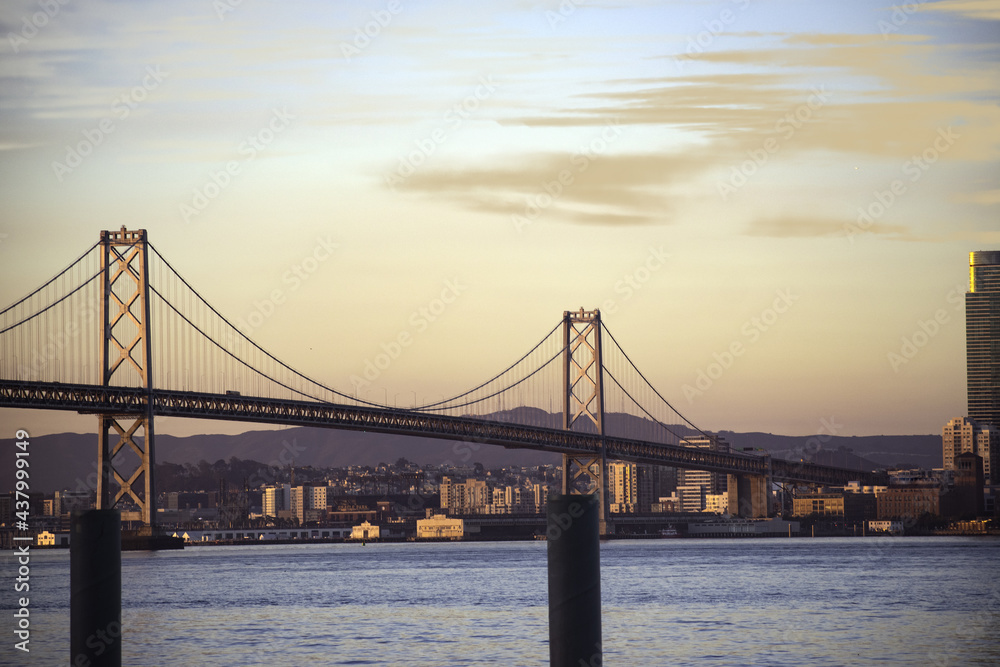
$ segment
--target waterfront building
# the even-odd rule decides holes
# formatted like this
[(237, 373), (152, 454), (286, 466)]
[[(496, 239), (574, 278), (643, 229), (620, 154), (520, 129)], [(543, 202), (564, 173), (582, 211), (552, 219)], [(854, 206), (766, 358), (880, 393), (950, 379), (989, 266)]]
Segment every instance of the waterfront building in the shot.
[(460, 539), (464, 534), (464, 521), (460, 518), (451, 518), (441, 514), (436, 514), (432, 516), (424, 519), (419, 519), (416, 523), (418, 539)]
[(870, 520), (868, 523), (868, 531), (872, 533), (887, 533), (895, 535), (902, 534), (904, 529), (903, 522), (899, 520)]
[(964, 453), (973, 453), (981, 457), (984, 482), (987, 486), (1000, 484), (1000, 431), (997, 426), (978, 423), (974, 418), (960, 417), (951, 420), (942, 428), (943, 466), (945, 470), (956, 471), (955, 457)]
[(659, 497), (657, 502), (653, 503), (652, 508), (651, 507), (653, 513), (673, 513), (679, 511), (680, 503), (676, 490), (676, 489), (668, 496), (663, 496)]
[(935, 481), (942, 483), (946, 483), (952, 471), (945, 471), (943, 468), (930, 470), (919, 468), (913, 469), (897, 469), (888, 471), (889, 481), (890, 485), (902, 485)]
[(728, 493), (724, 493), (720, 494), (705, 494), (705, 507), (703, 511), (709, 513), (724, 514), (728, 513), (728, 505), (729, 497)]
[(749, 537), (769, 535), (776, 536), (798, 535), (801, 524), (797, 521), (790, 521), (779, 518), (761, 519), (722, 518), (714, 520), (692, 522), (688, 524), (687, 531), (690, 537)]
[(798, 495), (793, 498), (793, 516), (807, 516), (812, 514), (825, 516), (844, 517), (844, 494), (833, 492), (814, 492)]
[(793, 499), (793, 516), (801, 516), (817, 515), (830, 518), (841, 519), (848, 524), (859, 524), (877, 517), (877, 498), (874, 494), (857, 492), (853, 490), (846, 491), (840, 490), (826, 490), (809, 493), (797, 494)]
[(970, 252), (970, 276), (969, 291), (965, 294), (968, 414), (971, 419), (983, 425), (991, 425), (1000, 428), (1000, 251)]
[(352, 525), (368, 521), (378, 521), (378, 510), (369, 508), (367, 505), (361, 504), (350, 498), (346, 498), (334, 502), (327, 510), (327, 517), (330, 523), (345, 525)]
[(679, 505), (678, 510), (681, 512), (701, 512), (705, 509), (706, 493), (707, 485), (693, 484), (695, 485), (678, 485), (676, 491)]
[(370, 522), (366, 521), (352, 528), (351, 539), (360, 540), (372, 540), (380, 538), (380, 527), (376, 525), (373, 526)]
[(902, 486), (889, 486), (876, 493), (877, 509), (877, 519), (882, 520), (890, 519), (915, 520), (925, 514), (940, 516), (940, 487), (936, 484), (914, 484)]
[(962, 518), (972, 518), (983, 514), (985, 509), (984, 496), (984, 484), (983, 467), (981, 457), (971, 452), (965, 452), (955, 456), (955, 467), (954, 484), (942, 502), (942, 514), (947, 517)]

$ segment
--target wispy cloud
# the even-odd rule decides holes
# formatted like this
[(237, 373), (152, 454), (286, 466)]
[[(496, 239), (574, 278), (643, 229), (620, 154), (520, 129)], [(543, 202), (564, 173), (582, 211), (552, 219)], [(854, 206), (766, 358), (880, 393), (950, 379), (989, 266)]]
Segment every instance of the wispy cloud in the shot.
[(447, 198), (469, 209), (533, 219), (531, 206), (540, 202), (543, 209), (537, 217), (549, 221), (575, 222), (589, 224), (666, 224), (674, 221), (674, 208), (670, 201), (698, 174), (711, 166), (711, 162), (690, 154), (612, 154), (587, 156), (581, 153), (539, 153), (506, 160), (503, 164), (487, 167), (424, 169), (406, 180), (403, 190), (437, 198)]
[(949, 12), (970, 18), (988, 20), (1000, 21), (1000, 3), (995, 0), (943, 0), (938, 2), (919, 4), (919, 11), (942, 12)]
[[(749, 236), (780, 238), (799, 238), (840, 237), (844, 236), (845, 220), (802, 217), (784, 217), (762, 218), (751, 221), (744, 233)], [(908, 229), (901, 225), (892, 225), (883, 223), (874, 226), (868, 231), (874, 235), (888, 237), (894, 239), (901, 239), (908, 236)]]

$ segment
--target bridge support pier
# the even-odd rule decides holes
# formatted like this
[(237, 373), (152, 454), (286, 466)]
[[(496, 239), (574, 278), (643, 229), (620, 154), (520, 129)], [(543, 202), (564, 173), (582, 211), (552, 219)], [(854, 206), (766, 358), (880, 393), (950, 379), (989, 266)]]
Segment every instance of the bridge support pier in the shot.
[[(614, 527), (610, 519), (604, 422), (605, 405), (603, 387), (602, 330), (600, 310), (586, 311), (582, 308), (578, 311), (565, 311), (563, 322), (563, 404), (564, 410), (563, 429), (572, 431), (579, 420), (581, 430), (598, 433), (601, 437), (601, 450), (590, 455), (580, 456), (563, 454), (562, 494), (593, 494), (597, 496), (599, 533), (603, 536), (613, 534)], [(576, 483), (582, 479), (588, 480), (590, 488), (579, 489)]]
[(769, 477), (761, 475), (730, 475), (728, 477), (728, 490), (729, 514), (745, 518), (765, 518), (771, 515), (770, 506)]
[[(144, 417), (136, 419), (130, 416), (98, 415), (98, 470), (97, 509), (114, 508), (123, 497), (139, 506), (144, 525), (153, 528), (156, 522), (154, 469), (153, 430), (152, 419)], [(115, 468), (114, 459), (126, 445), (139, 457), (139, 464), (130, 474)], [(118, 434), (118, 441), (113, 447), (109, 439), (111, 428)], [(112, 498), (111, 485), (112, 480), (118, 484), (117, 492)], [(133, 420), (127, 430), (118, 419)], [(140, 428), (143, 441), (141, 447), (136, 439)]]
[[(123, 497), (139, 506), (144, 525), (151, 531), (156, 524), (156, 496), (154, 478), (155, 466), (152, 391), (153, 386), (148, 244), (146, 230), (128, 230), (123, 226), (120, 231), (101, 231), (101, 279), (100, 320), (101, 330), (100, 363), (102, 386), (140, 386), (144, 391), (145, 404), (142, 416), (105, 414), (98, 414), (98, 458), (99, 476), (96, 509), (107, 510), (115, 508)], [(127, 444), (140, 461), (135, 471), (123, 473), (115, 468), (114, 458)], [(110, 428), (118, 433), (118, 442), (112, 447), (109, 441)], [(118, 492), (112, 498), (111, 481), (118, 483)], [(142, 447), (136, 440), (140, 428), (142, 432)], [(119, 419), (133, 421), (127, 427), (119, 423)], [(142, 493), (140, 498), (140, 476)]]

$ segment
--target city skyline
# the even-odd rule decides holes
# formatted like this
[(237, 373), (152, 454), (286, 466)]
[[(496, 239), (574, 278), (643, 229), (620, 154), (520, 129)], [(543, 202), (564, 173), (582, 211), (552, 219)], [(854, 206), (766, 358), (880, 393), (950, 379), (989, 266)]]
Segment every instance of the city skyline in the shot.
[[(703, 429), (811, 434), (833, 419), (840, 435), (935, 433), (966, 410), (964, 310), (968, 253), (998, 247), (997, 3), (945, 1), (898, 9), (864, 1), (811, 9), (793, 3), (487, 4), (470, 18), (448, 3), (391, 2), (334, 11), (325, 5), (274, 6), (224, 2), (176, 5), (58, 4), (41, 20), (37, 3), (10, 3), (0, 11), (4, 36), (0, 186), (9, 210), (0, 226), (1, 302), (11, 304), (71, 262), (106, 229), (147, 228), (152, 243), (225, 315), (287, 363), (350, 394), (369, 363), (405, 336), (409, 343), (359, 391), (393, 404), (457, 394), (504, 368), (554, 325), (564, 310), (601, 308), (604, 321), (665, 397)], [(4, 428), (26, 427), (32, 434), (94, 430), (94, 417), (4, 410)], [(161, 419), (158, 433), (241, 432), (246, 425)]]

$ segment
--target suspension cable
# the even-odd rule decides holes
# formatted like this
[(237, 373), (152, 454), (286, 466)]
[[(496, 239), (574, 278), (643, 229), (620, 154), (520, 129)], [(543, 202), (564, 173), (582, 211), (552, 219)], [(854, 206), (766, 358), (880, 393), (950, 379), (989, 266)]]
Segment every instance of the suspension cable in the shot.
[(198, 293), (169, 263), (152, 245), (148, 244), (155, 254), (185, 286), (212, 312), (243, 338), (270, 359), (295, 375), (321, 388), (345, 399), (375, 407), (388, 407), (390, 406), (347, 395), (310, 378), (278, 359), (251, 339), (231, 323)]
[(48, 281), (21, 299), (0, 312), (1, 316), (30, 298), (45, 288), (80, 262), (96, 247), (100, 245), (100, 241), (98, 241), (67, 267)]
[(102, 274), (100, 269), (93, 276), (58, 300), (17, 323), (0, 330), (0, 335), (35, 318), (63, 302)]
[[(519, 359), (504, 370), (493, 377), (470, 390), (447, 399), (413, 408), (413, 410), (422, 410), (431, 408), (460, 399), (482, 388), (501, 377), (523, 361), (539, 347), (558, 329), (562, 322), (560, 322), (549, 332), (530, 350)], [(457, 408), (462, 406), (453, 406)]]
[(182, 313), (171, 303), (154, 287), (150, 284), (149, 289), (155, 293), (159, 298), (190, 326), (207, 340), (234, 359), (256, 373), (278, 385), (279, 385), (292, 392), (319, 402), (329, 404), (329, 402), (291, 387), (255, 368), (245, 361), (236, 356), (207, 334)]
[(686, 423), (702, 435), (708, 438), (712, 437), (694, 424), (681, 413), (672, 406), (648, 380), (636, 366), (632, 361), (605, 324), (602, 329), (607, 333), (618, 349), (643, 381), (648, 385), (656, 395), (665, 404)]
[(605, 372), (623, 392), (627, 396), (631, 399), (634, 404), (656, 423), (670, 433), (682, 441), (685, 437), (677, 433), (668, 426), (660, 421), (643, 407), (621, 384), (610, 371), (605, 367), (603, 367)]
[(447, 406), (443, 408), (438, 408), (439, 410), (456, 409), (484, 401), (503, 393), (518, 386), (548, 366), (553, 361), (561, 355), (569, 346), (565, 346), (560, 350), (541, 366), (533, 371), (528, 375), (509, 386), (499, 390), (490, 395), (461, 404), (452, 406)]

